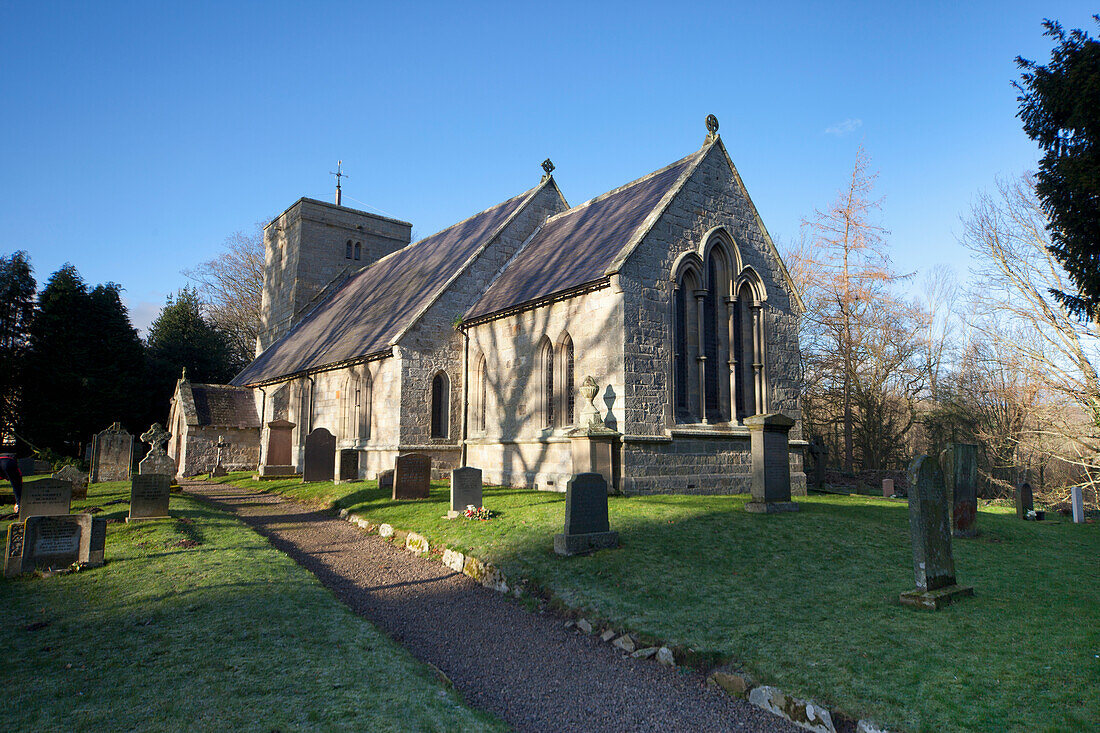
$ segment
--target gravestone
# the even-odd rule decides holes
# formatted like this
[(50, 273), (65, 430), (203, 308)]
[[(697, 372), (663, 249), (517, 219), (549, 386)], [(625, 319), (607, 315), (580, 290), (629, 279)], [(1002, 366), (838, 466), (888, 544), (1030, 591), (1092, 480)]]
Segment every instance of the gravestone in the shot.
[(88, 481), (88, 475), (82, 472), (74, 466), (67, 465), (54, 474), (52, 478), (63, 481), (68, 481), (72, 487), (71, 497), (74, 499), (83, 499), (87, 497)]
[(378, 473), (378, 481), (379, 489), (383, 491), (392, 491), (394, 483), (394, 469), (388, 469)]
[(566, 485), (566, 502), (564, 532), (554, 536), (554, 549), (557, 554), (568, 556), (590, 553), (600, 549), (618, 547), (618, 533), (609, 530), (607, 482), (600, 473), (581, 473), (570, 478)]
[(927, 456), (920, 456), (911, 464), (908, 477), (910, 486), (909, 507), (910, 529), (917, 589), (900, 594), (900, 601), (904, 604), (932, 610), (936, 610), (962, 597), (973, 595), (973, 588), (957, 586), (951, 544), (951, 533), (948, 496), (942, 473), (937, 462)]
[(351, 482), (359, 480), (359, 464), (360, 452), (356, 449), (343, 449), (340, 451), (339, 464), (340, 468), (339, 473), (339, 482)]
[(50, 478), (44, 478), (22, 484), (22, 493), (17, 521), (25, 521), (28, 517), (39, 516), (68, 515), (71, 507), (72, 487), (71, 482)]
[(226, 440), (224, 436), (218, 435), (218, 442), (214, 445), (217, 449), (216, 459), (216, 463), (210, 473), (211, 477), (221, 477), (226, 476), (228, 472), (222, 462), (222, 451), (231, 447), (231, 443)]
[(1015, 495), (1015, 505), (1017, 517), (1022, 520), (1028, 520), (1028, 513), (1033, 510), (1033, 495), (1032, 488), (1029, 483), (1025, 481), (1021, 485), (1017, 487)]
[(133, 455), (133, 437), (121, 427), (120, 423), (115, 422), (110, 427), (94, 436), (93, 441), (91, 483), (126, 480), (130, 477)]
[(35, 460), (32, 455), (31, 457), (22, 458), (17, 460), (18, 470), (23, 478), (35, 475)]
[(790, 465), (788, 439), (789, 430), (795, 423), (792, 419), (780, 413), (770, 413), (746, 418), (744, 424), (749, 427), (751, 440), (752, 482), (751, 488), (752, 498), (745, 506), (746, 511), (757, 513), (770, 513), (798, 511), (799, 507), (791, 499)]
[(259, 469), (260, 478), (268, 477), (291, 476), (296, 473), (292, 464), (292, 449), (293, 431), (296, 426), (293, 422), (281, 419), (272, 421), (267, 424), (268, 430), (267, 448), (264, 458), (264, 462)]
[(811, 440), (808, 448), (808, 452), (813, 461), (812, 471), (814, 484), (816, 489), (820, 490), (824, 489), (825, 481), (825, 471), (827, 463), (828, 449), (821, 435), (814, 435)]
[(428, 498), (430, 485), (431, 457), (423, 454), (410, 453), (397, 458), (395, 463), (392, 500), (400, 500)]
[(167, 518), (171, 488), (171, 482), (170, 477), (162, 474), (140, 474), (133, 477), (130, 504), (130, 511), (127, 521), (146, 519)]
[(886, 478), (882, 480), (882, 494), (884, 498), (889, 498), (895, 496), (894, 482), (893, 479)]
[(1071, 487), (1072, 518), (1074, 523), (1085, 523), (1085, 513), (1083, 497), (1083, 490), (1081, 485)]
[(103, 565), (106, 530), (106, 519), (94, 519), (90, 513), (55, 516), (33, 516), (22, 522), (14, 522), (9, 527), (5, 552), (4, 575), (9, 577), (43, 568), (63, 569), (77, 562), (93, 566)]
[(952, 518), (953, 536), (961, 538), (971, 538), (977, 536), (978, 532), (975, 526), (977, 515), (977, 473), (976, 456), (977, 446), (973, 444), (951, 443), (945, 453), (945, 482), (953, 502)]
[(154, 423), (147, 431), (140, 436), (141, 440), (150, 445), (150, 449), (144, 458), (139, 462), (138, 471), (140, 475), (158, 474), (174, 477), (177, 470), (175, 462), (167, 453), (162, 445), (171, 438), (172, 434), (164, 429), (159, 423)]
[(452, 519), (460, 516), (467, 506), (471, 505), (481, 508), (483, 499), (482, 484), (482, 470), (471, 467), (461, 467), (451, 471), (450, 500), (450, 510), (447, 516)]
[(303, 466), (303, 482), (315, 482), (332, 481), (334, 477), (336, 442), (335, 436), (325, 428), (317, 428), (307, 435), (305, 443)]

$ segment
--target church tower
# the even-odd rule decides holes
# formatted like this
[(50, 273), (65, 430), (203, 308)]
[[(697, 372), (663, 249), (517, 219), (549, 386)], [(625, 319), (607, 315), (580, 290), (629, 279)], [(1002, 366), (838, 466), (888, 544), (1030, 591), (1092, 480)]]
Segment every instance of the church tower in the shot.
[(257, 356), (281, 337), (310, 311), (327, 288), (337, 285), (354, 272), (409, 244), (411, 236), (411, 223), (308, 198), (301, 198), (264, 228), (265, 264), (260, 327), (256, 348)]

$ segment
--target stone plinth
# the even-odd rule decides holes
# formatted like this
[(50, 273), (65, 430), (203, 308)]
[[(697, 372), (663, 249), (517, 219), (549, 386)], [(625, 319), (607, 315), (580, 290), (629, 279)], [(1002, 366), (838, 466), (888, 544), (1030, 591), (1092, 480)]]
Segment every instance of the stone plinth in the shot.
[(973, 595), (973, 588), (957, 586), (951, 544), (951, 529), (949, 515), (949, 501), (943, 475), (936, 461), (926, 456), (920, 456), (910, 466), (908, 480), (910, 487), (908, 503), (916, 589), (900, 594), (902, 604), (935, 610), (960, 597)]
[(324, 428), (317, 428), (307, 435), (305, 441), (303, 467), (303, 482), (319, 482), (330, 481), (334, 479), (336, 449), (336, 438), (331, 432)]
[(607, 482), (600, 473), (583, 473), (574, 476), (567, 482), (564, 532), (554, 536), (554, 549), (557, 554), (566, 556), (591, 553), (595, 550), (618, 547), (618, 533), (610, 531), (608, 513), (608, 493)]
[(448, 513), (448, 518), (457, 518), (470, 505), (481, 508), (483, 499), (482, 470), (471, 467), (461, 467), (451, 471), (450, 496), (450, 509)]
[(21, 522), (33, 516), (43, 516), (68, 515), (71, 507), (72, 487), (71, 482), (52, 478), (45, 478), (23, 484), (22, 493), (17, 521)]
[(571, 442), (573, 474), (597, 473), (603, 476), (610, 492), (614, 487), (613, 452), (618, 446), (621, 433), (602, 426), (589, 426), (572, 430), (567, 434)]
[(798, 505), (791, 501), (791, 490), (788, 434), (795, 421), (779, 412), (748, 417), (743, 423), (750, 428), (752, 465), (752, 500), (745, 505), (746, 511), (757, 513), (773, 513), (798, 511)]

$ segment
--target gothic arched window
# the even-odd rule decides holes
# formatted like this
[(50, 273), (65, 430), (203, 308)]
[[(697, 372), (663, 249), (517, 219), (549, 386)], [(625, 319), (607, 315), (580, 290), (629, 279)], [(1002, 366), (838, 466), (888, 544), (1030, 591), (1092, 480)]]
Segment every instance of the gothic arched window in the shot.
[(447, 438), (449, 434), (449, 381), (445, 373), (440, 371), (433, 378), (431, 389), (431, 402), (430, 433), (432, 438)]
[(474, 405), (474, 432), (484, 432), (487, 426), (486, 413), (487, 407), (486, 403), (487, 395), (487, 389), (486, 360), (484, 356), (479, 354), (475, 361), (476, 365), (475, 370), (473, 399)]
[(356, 242), (354, 246), (354, 260), (361, 260), (361, 242)]
[(562, 426), (569, 426), (575, 423), (575, 386), (574, 363), (574, 349), (571, 337), (566, 333), (560, 343), (559, 350), (559, 382), (557, 390), (559, 401), (557, 408), (557, 425)]
[(353, 250), (353, 244), (351, 240), (346, 241), (346, 251), (345, 256), (347, 259), (351, 259)]
[(675, 417), (678, 422), (699, 422), (702, 416), (700, 408), (702, 395), (700, 387), (701, 362), (699, 316), (700, 306), (698, 301), (704, 294), (700, 287), (700, 281), (694, 269), (689, 267), (682, 274), (674, 290), (674, 337)]
[(543, 336), (538, 349), (538, 368), (541, 388), (540, 393), (541, 398), (540, 402), (541, 422), (542, 427), (549, 428), (554, 426), (555, 400), (554, 365), (554, 351), (549, 339)]

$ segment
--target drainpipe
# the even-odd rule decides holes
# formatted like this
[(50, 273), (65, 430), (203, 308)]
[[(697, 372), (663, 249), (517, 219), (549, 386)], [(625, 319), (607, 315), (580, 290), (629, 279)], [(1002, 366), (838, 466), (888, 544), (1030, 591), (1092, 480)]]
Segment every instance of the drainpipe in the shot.
[(315, 380), (307, 374), (305, 377), (310, 383), (308, 412), (307, 415), (307, 429), (306, 433), (307, 435), (313, 431), (314, 406), (315, 396)]
[(266, 409), (266, 402), (267, 396), (264, 386), (256, 388), (261, 392), (262, 398), (261, 402), (260, 425), (260, 432), (259, 436), (260, 444), (258, 454), (258, 466), (263, 465), (266, 459), (264, 448), (263, 434), (265, 429)]
[(459, 329), (463, 336), (464, 343), (463, 356), (463, 366), (462, 370), (463, 378), (462, 407), (461, 447), (460, 456), (460, 467), (467, 467), (467, 461), (468, 407), (468, 389), (469, 377), (468, 372), (469, 338), (464, 326), (460, 324)]

